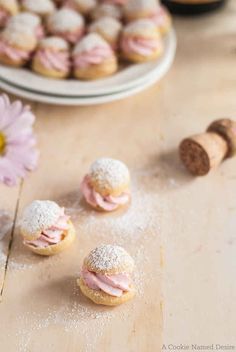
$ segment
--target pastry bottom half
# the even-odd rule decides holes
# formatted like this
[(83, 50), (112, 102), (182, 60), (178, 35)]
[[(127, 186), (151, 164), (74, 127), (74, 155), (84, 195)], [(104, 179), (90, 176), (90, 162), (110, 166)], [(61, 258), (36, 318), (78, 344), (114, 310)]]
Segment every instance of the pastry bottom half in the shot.
[(77, 280), (77, 283), (81, 290), (83, 294), (95, 303), (97, 304), (111, 306), (116, 306), (126, 302), (132, 299), (135, 295), (135, 290), (133, 286), (132, 286), (130, 291), (126, 292), (120, 297), (118, 297), (112, 296), (100, 290), (96, 290), (92, 289), (87, 286), (82, 278), (81, 278)]
[(63, 251), (70, 246), (75, 239), (76, 235), (75, 229), (71, 221), (69, 221), (69, 229), (66, 231), (64, 239), (59, 242), (59, 243), (42, 248), (38, 248), (28, 244), (25, 244), (25, 246), (35, 253), (41, 255), (45, 256), (49, 256), (54, 255)]
[(109, 76), (113, 74), (117, 71), (118, 67), (117, 61), (114, 57), (114, 59), (111, 59), (107, 60), (100, 64), (95, 65), (91, 65), (87, 67), (81, 68), (74, 68), (74, 74), (75, 78), (81, 79), (84, 80), (90, 80), (97, 79)]
[(62, 79), (67, 77), (69, 73), (68, 71), (60, 71), (46, 68), (36, 57), (33, 61), (32, 66), (33, 71), (39, 74), (47, 77), (52, 78)]

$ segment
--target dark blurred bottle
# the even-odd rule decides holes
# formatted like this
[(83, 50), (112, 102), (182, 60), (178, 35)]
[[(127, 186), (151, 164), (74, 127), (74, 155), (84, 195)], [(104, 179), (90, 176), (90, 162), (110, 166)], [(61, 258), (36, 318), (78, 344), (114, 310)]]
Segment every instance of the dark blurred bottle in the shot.
[(227, 1), (228, 0), (162, 0), (162, 2), (171, 12), (180, 14), (189, 15), (199, 14), (202, 13), (215, 10), (219, 8), (224, 5)]

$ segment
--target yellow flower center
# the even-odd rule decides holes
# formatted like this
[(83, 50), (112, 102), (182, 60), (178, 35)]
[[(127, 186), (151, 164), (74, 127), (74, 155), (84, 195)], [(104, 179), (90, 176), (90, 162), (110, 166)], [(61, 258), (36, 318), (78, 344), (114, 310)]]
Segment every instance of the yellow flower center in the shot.
[(6, 141), (4, 134), (0, 131), (0, 155), (4, 153)]

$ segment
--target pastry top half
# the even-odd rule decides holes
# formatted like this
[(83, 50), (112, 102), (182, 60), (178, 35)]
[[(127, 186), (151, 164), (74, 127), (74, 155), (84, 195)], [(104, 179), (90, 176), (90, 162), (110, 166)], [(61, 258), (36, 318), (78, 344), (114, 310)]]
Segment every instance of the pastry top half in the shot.
[(15, 29), (14, 29), (10, 27), (6, 27), (1, 34), (1, 39), (9, 45), (13, 46), (14, 47), (19, 48), (23, 50), (30, 51), (34, 50), (37, 44), (37, 39), (35, 35), (30, 28), (29, 28), (25, 26), (20, 26), (19, 28)]
[(70, 31), (84, 26), (84, 20), (82, 16), (79, 13), (72, 9), (68, 8), (63, 8), (54, 13), (48, 18), (47, 25), (50, 31), (51, 30), (61, 32), (66, 31)]
[(28, 26), (33, 28), (38, 26), (41, 25), (41, 18), (36, 14), (28, 12), (22, 12), (10, 18), (7, 24), (8, 28), (10, 25), (13, 29), (13, 27), (17, 29), (18, 28), (21, 26)]
[(126, 273), (128, 274), (133, 272), (134, 268), (134, 262), (132, 258), (126, 251), (126, 250), (119, 246), (111, 245), (100, 245), (100, 246), (91, 251), (89, 255), (85, 258), (84, 263), (84, 267), (88, 270), (95, 273), (99, 274), (114, 275), (122, 273)]
[(60, 37), (54, 36), (50, 36), (52, 37), (43, 38), (39, 43), (38, 47), (41, 49), (49, 49), (57, 51), (68, 51), (69, 49), (69, 45), (67, 41)]
[(89, 28), (89, 32), (96, 32), (107, 38), (116, 39), (119, 35), (121, 31), (122, 27), (122, 24), (116, 19), (112, 17), (106, 16), (100, 18), (91, 24)]
[(147, 12), (145, 13), (156, 11), (159, 6), (160, 6), (158, 1), (156, 0), (130, 0), (125, 4), (124, 9), (125, 14), (133, 16), (132, 15), (138, 12)]
[(119, 195), (128, 189), (130, 184), (130, 174), (128, 169), (126, 165), (121, 161), (110, 158), (100, 158), (93, 163), (90, 168), (88, 175), (90, 183), (94, 190), (104, 196), (109, 195)]
[(65, 4), (75, 9), (81, 13), (85, 15), (91, 11), (95, 8), (97, 4), (97, 0), (67, 0)]
[(94, 20), (96, 20), (102, 17), (106, 16), (113, 17), (117, 19), (121, 19), (122, 17), (122, 12), (121, 8), (117, 5), (107, 3), (103, 3), (101, 4), (100, 4), (93, 10), (91, 14), (91, 18)]
[(21, 233), (25, 240), (34, 240), (38, 239), (43, 231), (51, 227), (57, 222), (60, 217), (62, 212), (62, 208), (56, 203), (52, 201), (47, 200), (41, 201), (43, 200), (34, 200), (30, 205), (25, 208), (21, 222)]
[(55, 6), (53, 1), (49, 0), (23, 0), (22, 3), (23, 9), (28, 11), (36, 13), (40, 15), (44, 15), (52, 13), (54, 10), (55, 12)]
[(123, 36), (139, 36), (143, 38), (160, 38), (160, 35), (154, 22), (148, 19), (138, 19), (140, 20), (136, 20), (130, 23), (124, 28), (123, 32)]

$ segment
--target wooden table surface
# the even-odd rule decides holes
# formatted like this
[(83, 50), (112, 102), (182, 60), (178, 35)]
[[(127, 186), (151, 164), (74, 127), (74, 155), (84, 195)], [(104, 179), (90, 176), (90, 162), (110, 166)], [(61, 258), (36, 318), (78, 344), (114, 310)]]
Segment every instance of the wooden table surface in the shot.
[[(190, 134), (203, 131), (213, 119), (226, 116), (234, 117), (236, 110), (236, 2), (232, 0), (223, 11), (210, 15), (192, 19), (175, 19), (178, 38), (178, 50), (174, 66), (161, 83), (136, 96), (122, 101), (96, 107), (58, 107), (34, 103), (32, 107), (37, 116), (36, 127), (41, 156), (38, 170), (30, 175), (18, 188), (10, 189), (0, 185), (0, 208), (8, 211), (15, 219), (9, 234), (0, 244), (0, 286), (1, 290), (0, 317), (0, 351), (17, 352), (61, 351), (80, 352), (141, 352), (160, 351), (163, 343), (168, 350), (178, 345), (207, 344), (236, 345), (236, 282), (235, 278), (236, 268), (235, 252), (236, 246), (236, 159), (227, 160), (220, 168), (204, 178), (194, 178), (188, 175), (178, 160), (177, 147), (181, 139)], [(137, 296), (133, 301), (113, 309), (95, 306), (82, 296), (76, 286), (76, 281), (84, 255), (99, 243), (116, 243), (125, 247), (136, 259), (135, 282), (137, 286)], [(78, 237), (74, 246), (60, 255), (49, 258), (37, 257), (23, 248), (19, 234), (18, 223), (24, 207), (34, 199), (52, 199), (66, 206), (76, 226)], [(133, 202), (128, 210), (108, 215), (97, 214), (84, 205), (78, 188), (82, 177), (93, 160), (102, 156), (109, 156), (123, 160), (131, 169), (133, 181)]]

